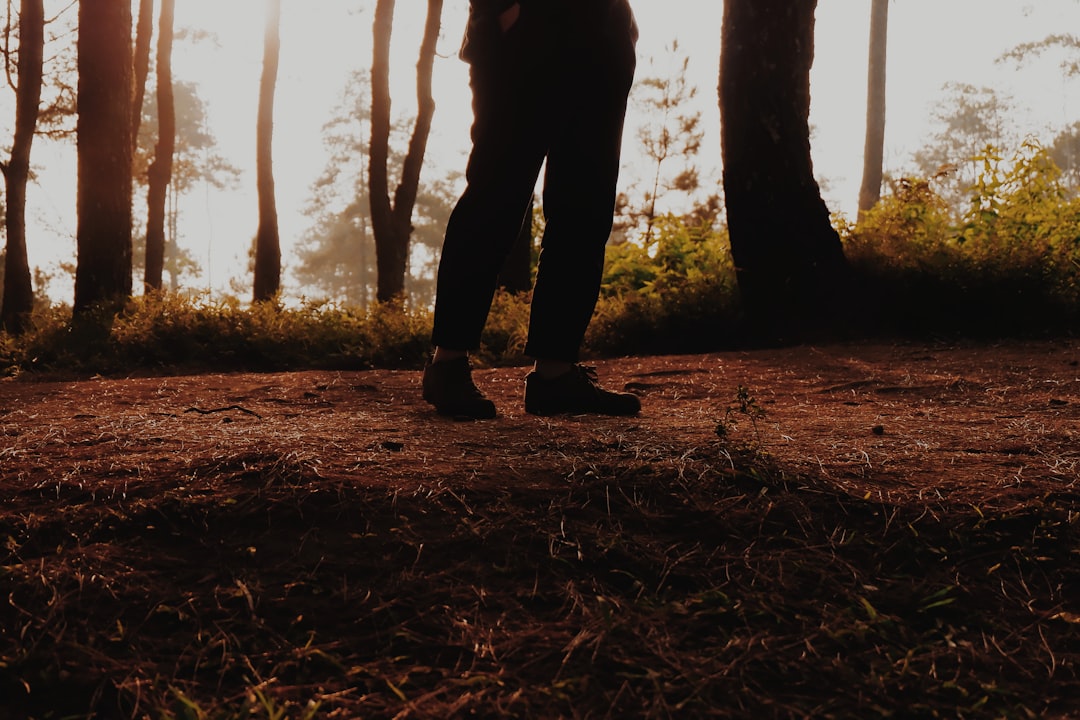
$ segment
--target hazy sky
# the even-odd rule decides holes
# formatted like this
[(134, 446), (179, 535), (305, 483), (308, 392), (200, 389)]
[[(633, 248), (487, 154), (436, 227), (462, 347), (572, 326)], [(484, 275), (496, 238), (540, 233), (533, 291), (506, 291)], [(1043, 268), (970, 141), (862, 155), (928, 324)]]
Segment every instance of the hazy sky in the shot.
[[(1080, 120), (1075, 82), (1064, 80), (1058, 64), (1050, 58), (1020, 70), (994, 63), (999, 54), (1021, 42), (1034, 41), (1068, 28), (1080, 28), (1080, 3), (1075, 0), (894, 0), (890, 6), (886, 166), (900, 172), (931, 133), (929, 119), (947, 81), (989, 85), (1014, 96), (1022, 110), (1019, 126), (1048, 138), (1048, 129)], [(371, 0), (284, 0), (282, 59), (276, 105), (275, 166), (286, 262), (289, 248), (311, 223), (301, 215), (313, 182), (325, 164), (320, 130), (339, 101), (349, 72), (370, 65)], [(827, 183), (826, 198), (834, 211), (853, 212), (861, 170), (865, 106), (869, 0), (819, 0), (816, 55), (812, 79), (815, 170)], [(179, 0), (176, 24), (214, 29), (219, 47), (177, 45), (174, 71), (178, 78), (199, 83), (222, 154), (239, 167), (253, 166), (256, 96), (261, 63), (263, 0)], [(677, 38), (680, 53), (690, 56), (689, 77), (696, 86), (706, 137), (700, 161), (705, 182), (719, 182), (719, 119), (716, 90), (722, 3), (702, 0), (632, 0), (641, 28), (638, 77), (668, 74), (673, 62), (667, 48)], [(214, 256), (213, 285), (220, 288), (246, 265), (244, 257), (257, 223), (253, 172), (246, 173), (240, 190), (226, 195), (207, 186), (182, 200), (182, 241), (206, 265), (207, 256)], [(466, 68), (455, 56), (465, 19), (466, 0), (446, 0), (435, 80), (438, 106), (429, 147), (429, 174), (440, 177), (463, 168), (470, 120)], [(30, 189), (31, 218), (48, 229), (32, 235), (31, 264), (49, 265), (49, 256), (74, 254), (74, 158), (44, 152), (40, 184)], [(421, 0), (399, 0), (394, 44), (395, 111), (406, 114), (413, 108), (415, 52), (425, 5)], [(14, 108), (11, 94), (0, 95), (0, 126), (9, 127)], [(635, 118), (628, 119), (627, 164), (633, 166)]]

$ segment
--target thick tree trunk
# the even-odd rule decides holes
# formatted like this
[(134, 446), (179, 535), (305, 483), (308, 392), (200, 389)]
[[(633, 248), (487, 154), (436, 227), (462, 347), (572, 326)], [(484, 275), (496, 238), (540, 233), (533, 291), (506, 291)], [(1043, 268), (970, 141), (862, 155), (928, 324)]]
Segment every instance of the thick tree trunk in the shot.
[(732, 251), (749, 330), (761, 341), (790, 341), (802, 339), (829, 325), (845, 267), (841, 245), (813, 174), (809, 140), (810, 70), (812, 64), (815, 0), (726, 0), (724, 7), (719, 94), (722, 123), (723, 178)]
[(428, 0), (426, 23), (417, 66), (418, 114), (403, 167), (402, 176), (391, 203), (388, 178), (389, 138), (391, 124), (390, 65), (389, 56), (393, 25), (394, 0), (378, 0), (375, 13), (372, 76), (372, 128), (369, 175), (372, 224), (376, 247), (377, 281), (377, 299), (381, 302), (396, 301), (404, 296), (404, 282), (408, 264), (409, 245), (413, 228), (412, 219), (435, 106), (432, 94), (432, 73), (441, 21), (443, 0)]
[(153, 30), (153, 20), (154, 0), (140, 0), (136, 28), (133, 67), (134, 77), (133, 81), (134, 95), (132, 106), (132, 131), (133, 151), (137, 150), (139, 133), (142, 117), (142, 110), (145, 98), (146, 84), (149, 73), (149, 61)]
[(78, 40), (78, 120), (77, 261), (74, 309), (79, 314), (99, 304), (121, 304), (130, 297), (132, 288), (132, 92), (133, 76), (131, 4), (129, 0), (80, 0)]
[(274, 100), (280, 51), (280, 24), (281, 0), (271, 0), (268, 12), (264, 44), (263, 72), (261, 80), (257, 126), (257, 186), (259, 209), (259, 224), (256, 238), (254, 278), (254, 302), (263, 302), (272, 300), (280, 290), (281, 254), (272, 157)]
[(6, 190), (6, 250), (3, 297), (0, 321), (4, 329), (14, 334), (23, 332), (33, 307), (33, 293), (27, 253), (25, 211), (32, 143), (36, 131), (42, 84), (44, 40), (44, 19), (43, 0), (22, 0), (20, 7), (19, 46), (17, 74), (16, 123), (10, 159), (3, 167)]
[(171, 66), (174, 24), (175, 0), (162, 0), (159, 23), (157, 66), (158, 136), (154, 159), (148, 170), (148, 217), (146, 237), (144, 287), (145, 292), (160, 291), (162, 287), (166, 235), (165, 231), (166, 207), (169, 185), (172, 175), (176, 133), (175, 107)]
[(867, 116), (863, 174), (859, 197), (858, 210), (861, 215), (872, 208), (879, 202), (883, 175), (883, 162), (886, 114), (886, 75), (888, 0), (873, 0), (871, 11), (871, 25), (869, 45)]

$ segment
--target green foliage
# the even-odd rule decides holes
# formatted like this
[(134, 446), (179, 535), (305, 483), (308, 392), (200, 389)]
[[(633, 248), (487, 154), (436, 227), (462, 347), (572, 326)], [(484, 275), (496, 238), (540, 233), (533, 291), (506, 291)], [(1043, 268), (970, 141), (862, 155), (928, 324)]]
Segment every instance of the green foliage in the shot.
[(642, 243), (625, 242), (608, 247), (601, 297), (587, 340), (591, 348), (604, 353), (693, 352), (722, 346), (732, 335), (739, 313), (734, 269), (726, 230), (706, 225), (694, 227), (671, 215), (657, 218), (652, 238)]
[[(853, 275), (851, 302), (856, 311), (853, 334), (958, 335), (977, 337), (1073, 332), (1080, 317), (1080, 204), (1046, 149), (1028, 142), (1009, 158), (990, 147), (975, 160), (979, 171), (960, 209), (941, 196), (942, 177), (899, 180), (875, 208), (852, 224), (836, 219)], [(368, 308), (322, 302), (287, 308), (268, 304), (251, 307), (235, 299), (213, 300), (167, 295), (133, 300), (118, 316), (107, 312), (81, 314), (73, 321), (69, 307), (39, 307), (26, 334), (18, 338), (0, 334), (0, 371), (8, 375), (30, 370), (80, 372), (272, 370), (298, 368), (419, 367), (430, 348), (431, 312), (425, 307), (372, 306)], [(657, 217), (653, 234), (635, 242), (613, 242), (608, 248), (599, 300), (584, 351), (594, 355), (706, 352), (739, 345), (741, 313), (727, 230), (710, 223), (672, 216)], [(476, 358), (488, 365), (524, 362), (530, 295), (498, 292)]]
[(1034, 142), (1027, 142), (1008, 160), (991, 147), (974, 159), (980, 170), (968, 192), (967, 210), (957, 215), (935, 189), (935, 180), (904, 180), (895, 184), (893, 192), (854, 226), (840, 222), (846, 252), (863, 287), (863, 300), (871, 299), (886, 330), (963, 332), (982, 335), (1069, 330), (1080, 315), (1080, 202), (1068, 190), (1049, 152)]
[(487, 364), (519, 364), (526, 361), (524, 351), (528, 336), (531, 293), (511, 293), (500, 289), (496, 292), (489, 317), (483, 332), (480, 351), (476, 354), (480, 361)]
[(938, 181), (936, 190), (950, 205), (960, 208), (969, 189), (975, 182), (981, 171), (979, 157), (987, 146), (1010, 147), (1019, 140), (1013, 117), (1015, 111), (1013, 98), (992, 87), (979, 87), (962, 83), (947, 83), (944, 89), (946, 93), (933, 113), (933, 119), (938, 129), (926, 147), (916, 152), (913, 157), (919, 174), (929, 177), (934, 175)]

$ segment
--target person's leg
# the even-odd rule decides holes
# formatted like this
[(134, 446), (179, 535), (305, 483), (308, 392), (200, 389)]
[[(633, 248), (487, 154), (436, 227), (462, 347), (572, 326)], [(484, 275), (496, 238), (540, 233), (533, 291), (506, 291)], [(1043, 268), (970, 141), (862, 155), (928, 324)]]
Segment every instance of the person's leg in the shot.
[(577, 365), (580, 349), (598, 297), (602, 277), (605, 247), (612, 227), (626, 102), (633, 75), (633, 40), (627, 26), (625, 34), (610, 36), (593, 53), (585, 52), (567, 70), (573, 92), (564, 111), (569, 114), (549, 147), (544, 192), (545, 228), (531, 312), (527, 353), (537, 361), (526, 382), (526, 411), (544, 415), (565, 412), (583, 412), (630, 415), (640, 411), (640, 401), (632, 394), (611, 392), (601, 388), (593, 371)]
[(449, 219), (440, 260), (437, 281), (433, 343), (444, 351), (467, 352), (478, 347), (497, 283), (498, 274), (525, 218), (546, 150), (546, 141), (541, 120), (542, 110), (534, 92), (535, 86), (526, 75), (512, 72), (513, 56), (508, 52), (504, 67), (472, 67), (475, 118), (472, 131), (473, 145), (466, 172), (467, 184)]
[(542, 203), (546, 221), (533, 297), (526, 353), (533, 358), (571, 363), (577, 362), (581, 345), (596, 303), (602, 277), (605, 247), (611, 231), (616, 197), (626, 103), (633, 77), (632, 40), (622, 40), (630, 45), (629, 59), (609, 47), (596, 48), (568, 64), (564, 76), (569, 84), (561, 112), (564, 116), (549, 144)]
[(531, 74), (536, 67), (524, 64), (512, 37), (522, 30), (517, 27), (512, 35), (499, 38), (487, 48), (492, 54), (471, 65), (474, 117), (472, 132), (473, 146), (466, 172), (467, 187), (452, 212), (447, 228), (438, 272), (433, 340), (436, 349), (423, 375), (423, 396), (440, 414), (460, 417), (487, 418), (496, 416), (495, 405), (481, 393), (472, 380), (468, 352), (478, 347), (497, 283), (498, 273), (528, 211), (536, 181), (546, 150), (546, 140)]

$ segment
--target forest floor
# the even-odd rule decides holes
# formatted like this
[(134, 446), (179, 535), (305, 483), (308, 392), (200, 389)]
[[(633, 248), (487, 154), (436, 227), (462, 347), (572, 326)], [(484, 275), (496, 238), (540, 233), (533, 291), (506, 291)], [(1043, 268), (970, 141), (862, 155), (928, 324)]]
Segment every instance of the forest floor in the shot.
[(522, 411), (523, 368), (478, 369), (475, 379), (501, 408), (495, 421), (460, 422), (438, 417), (421, 401), (417, 371), (309, 372), (78, 379), (14, 378), (0, 386), (0, 720), (72, 717), (224, 718), (695, 717), (1077, 717), (1080, 707), (1080, 341), (992, 344), (853, 344), (598, 361), (602, 381), (641, 394), (644, 411), (636, 418), (534, 417)]

